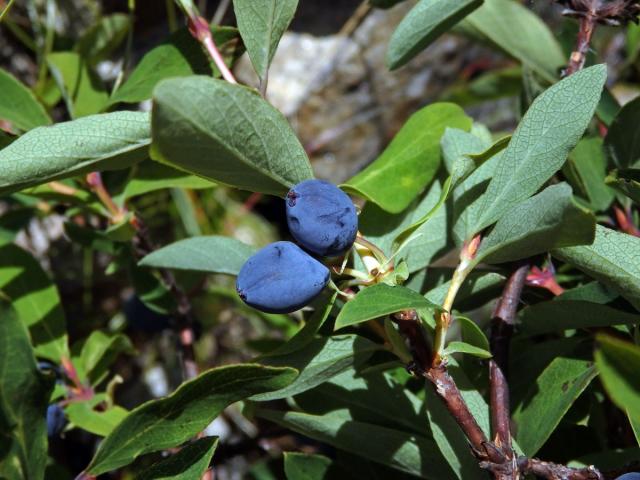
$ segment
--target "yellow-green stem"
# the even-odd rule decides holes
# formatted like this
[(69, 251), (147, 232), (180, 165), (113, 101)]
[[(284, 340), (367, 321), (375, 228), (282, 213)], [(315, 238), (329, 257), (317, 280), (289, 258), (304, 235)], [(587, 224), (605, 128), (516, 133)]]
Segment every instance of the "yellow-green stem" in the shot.
[(434, 342), (434, 354), (433, 363), (435, 367), (446, 360), (444, 353), (447, 333), (452, 320), (452, 310), (455, 299), (459, 290), (469, 273), (472, 271), (476, 264), (474, 260), (481, 238), (479, 234), (464, 244), (460, 254), (460, 261), (454, 272), (446, 295), (442, 306), (443, 310), (435, 314), (436, 326)]

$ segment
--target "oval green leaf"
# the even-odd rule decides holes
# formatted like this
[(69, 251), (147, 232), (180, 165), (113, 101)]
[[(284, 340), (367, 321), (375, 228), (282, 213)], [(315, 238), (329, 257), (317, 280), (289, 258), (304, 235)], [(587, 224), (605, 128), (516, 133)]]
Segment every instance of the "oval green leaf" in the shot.
[(483, 0), (433, 0), (429, 1), (422, 1), (415, 5), (403, 19), (392, 35), (390, 40), (386, 58), (387, 67), (393, 70), (405, 64), (429, 45), (452, 26), (481, 5)]
[(270, 105), (251, 89), (212, 78), (196, 76), (166, 80), (160, 83), (154, 92), (154, 102), (152, 114), (152, 158), (202, 177), (242, 189), (283, 196), (292, 185), (314, 176), (305, 151), (283, 115)]
[(70, 177), (95, 170), (108, 170), (129, 167), (147, 156), (147, 148), (150, 142), (148, 113), (124, 111), (90, 116), (72, 121), (59, 123), (48, 127), (40, 127), (28, 132), (0, 151), (0, 194), (5, 194), (58, 179)]
[(36, 127), (50, 124), (51, 120), (44, 108), (36, 99), (32, 92), (25, 86), (10, 74), (4, 70), (0, 68), (0, 110), (0, 119), (7, 121), (20, 130), (29, 130)]
[(449, 103), (435, 103), (424, 108), (413, 114), (383, 152), (374, 162), (343, 185), (345, 189), (376, 203), (383, 209), (392, 213), (398, 213), (405, 209), (414, 199), (433, 179), (440, 164), (440, 140), (447, 127), (467, 130), (471, 129), (472, 121), (459, 106)]
[(277, 48), (280, 39), (293, 18), (298, 5), (298, 0), (232, 0), (239, 30), (251, 61), (258, 75), (262, 80), (266, 78), (269, 66)]
[(166, 398), (150, 401), (136, 408), (104, 439), (86, 471), (92, 475), (98, 475), (128, 464), (140, 455), (180, 445), (200, 432), (230, 404), (256, 394), (283, 388), (293, 381), (297, 374), (295, 370), (288, 368), (271, 368), (258, 365), (245, 364), (216, 368), (203, 373), (196, 378), (181, 385), (176, 391)]
[(391, 286), (384, 284), (379, 284), (361, 290), (355, 298), (345, 304), (338, 316), (335, 323), (335, 330), (343, 327), (356, 324), (404, 310), (409, 309), (422, 309), (435, 310), (441, 308), (426, 299), (417, 292), (401, 286)]
[(157, 250), (144, 257), (138, 264), (142, 266), (197, 271), (211, 273), (222, 273), (232, 275), (237, 275), (245, 262), (255, 252), (256, 248), (245, 244), (235, 239), (223, 236), (201, 236), (181, 240)]

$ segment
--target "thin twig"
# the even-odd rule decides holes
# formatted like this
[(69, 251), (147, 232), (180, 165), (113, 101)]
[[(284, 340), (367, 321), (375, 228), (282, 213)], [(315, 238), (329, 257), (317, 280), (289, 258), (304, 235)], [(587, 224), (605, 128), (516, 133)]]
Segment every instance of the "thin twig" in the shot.
[(494, 359), (502, 371), (507, 375), (508, 373), (508, 354), (509, 344), (513, 330), (517, 308), (520, 301), (520, 297), (526, 280), (529, 267), (528, 263), (523, 263), (512, 273), (504, 287), (502, 295), (499, 300), (494, 311), (491, 332), (491, 349)]
[(459, 262), (453, 274), (451, 282), (443, 303), (441, 311), (435, 314), (436, 326), (433, 357), (432, 364), (435, 366), (447, 362), (444, 353), (447, 332), (452, 320), (452, 311), (455, 298), (462, 284), (475, 265), (474, 260), (482, 238), (480, 233), (464, 244), (461, 250), (459, 258)]
[(204, 47), (207, 52), (226, 81), (233, 84), (237, 84), (237, 81), (225, 63), (223, 58), (216, 46), (208, 23), (205, 19), (198, 15), (191, 13), (188, 18), (189, 29), (193, 37), (197, 39)]
[(568, 76), (582, 69), (585, 63), (590, 43), (596, 24), (596, 17), (590, 12), (580, 18), (579, 30), (574, 51), (570, 55), (569, 63), (564, 74)]
[(532, 474), (550, 480), (604, 480), (605, 477), (594, 466), (590, 466), (583, 468), (572, 468), (562, 465), (543, 461), (535, 458), (531, 459), (524, 457), (519, 457), (517, 461), (519, 469), (523, 474)]
[(522, 290), (524, 286), (529, 268), (529, 264), (522, 264), (514, 271), (508, 280), (494, 312), (491, 331), (491, 350), (494, 358), (489, 361), (490, 398), (492, 431), (494, 444), (511, 462), (507, 464), (512, 467), (500, 473), (495, 477), (501, 480), (514, 480), (518, 478), (518, 468), (514, 461), (514, 456), (511, 435), (509, 387), (507, 381), (509, 347), (515, 321), (515, 317)]
[(486, 446), (490, 443), (466, 404), (453, 379), (449, 374), (444, 363), (433, 367), (431, 361), (432, 357), (430, 349), (422, 332), (417, 313), (414, 309), (396, 313), (392, 317), (393, 321), (397, 324), (401, 334), (407, 339), (414, 361), (408, 368), (412, 372), (425, 378), (432, 383), (437, 394), (441, 399), (462, 430), (469, 441), (474, 452), (479, 458), (499, 464), (503, 459), (499, 457), (499, 451), (490, 448), (487, 450)]

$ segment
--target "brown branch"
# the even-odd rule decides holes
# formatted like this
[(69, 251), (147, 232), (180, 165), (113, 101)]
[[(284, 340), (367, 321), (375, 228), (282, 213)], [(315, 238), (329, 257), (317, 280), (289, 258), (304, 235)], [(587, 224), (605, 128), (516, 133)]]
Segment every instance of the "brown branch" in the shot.
[(491, 422), (495, 445), (510, 462), (505, 462), (511, 467), (495, 476), (501, 480), (513, 480), (518, 478), (518, 469), (515, 463), (511, 435), (509, 386), (507, 380), (509, 348), (514, 326), (516, 313), (529, 268), (529, 264), (522, 264), (512, 273), (505, 286), (495, 309), (492, 321), (491, 334), (491, 350), (494, 358), (489, 361), (490, 398)]
[(432, 366), (432, 354), (423, 334), (419, 322), (417, 313), (414, 309), (396, 313), (392, 317), (393, 321), (398, 325), (400, 332), (408, 341), (410, 350), (414, 358), (414, 363), (407, 368), (413, 373), (422, 376), (431, 382), (436, 392), (458, 424), (471, 444), (472, 451), (479, 459), (497, 464), (501, 463), (505, 460), (497, 449), (491, 447), (489, 441), (466, 404), (453, 379), (449, 374), (445, 365), (441, 363), (436, 366)]
[[(398, 312), (391, 317), (407, 341), (414, 360), (407, 368), (413, 374), (427, 379), (433, 386), (436, 393), (462, 430), (470, 444), (473, 453), (479, 461), (479, 466), (491, 472), (495, 479), (518, 479), (520, 474), (531, 473), (548, 480), (606, 480), (594, 466), (577, 469), (525, 457), (516, 458), (513, 454), (507, 456), (499, 446), (487, 438), (469, 409), (453, 378), (449, 374), (445, 364), (431, 365), (431, 350), (422, 332), (417, 313), (414, 309)], [(520, 282), (520, 268), (512, 276), (514, 285), (508, 289), (507, 300)], [(508, 389), (499, 390), (507, 393), (507, 400), (500, 398), (499, 403), (507, 406), (508, 417)], [(505, 310), (497, 309), (498, 312), (508, 312), (507, 305), (513, 303), (505, 301), (503, 303)], [(526, 276), (527, 270), (523, 268)]]
[(518, 467), (523, 474), (532, 474), (550, 480), (604, 480), (605, 477), (594, 466), (590, 466), (583, 468), (572, 468), (562, 465), (543, 461), (535, 458), (531, 459), (524, 457), (519, 457), (517, 461)]
[(565, 76), (568, 76), (582, 69), (586, 60), (586, 55), (589, 49), (591, 39), (596, 26), (597, 19), (593, 13), (590, 10), (580, 17), (579, 30), (574, 50), (570, 56), (569, 63), (565, 71)]
[(493, 313), (491, 331), (491, 350), (495, 362), (505, 375), (508, 375), (508, 361), (509, 345), (515, 322), (516, 311), (519, 303), (522, 290), (524, 286), (529, 268), (529, 264), (522, 264), (512, 273), (504, 287), (502, 295), (499, 300)]

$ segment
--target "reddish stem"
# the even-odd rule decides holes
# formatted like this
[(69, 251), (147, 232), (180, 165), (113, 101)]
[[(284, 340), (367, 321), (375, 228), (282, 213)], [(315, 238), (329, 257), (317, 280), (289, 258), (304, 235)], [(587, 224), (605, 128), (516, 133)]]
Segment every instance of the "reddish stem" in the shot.
[(585, 63), (587, 54), (592, 36), (596, 26), (596, 18), (593, 11), (588, 11), (580, 18), (579, 31), (577, 37), (575, 49), (571, 54), (568, 65), (565, 71), (565, 75), (568, 76), (582, 69)]
[(221, 73), (224, 79), (230, 83), (236, 84), (237, 82), (234, 76), (226, 65), (222, 56), (216, 46), (208, 22), (203, 18), (196, 14), (191, 14), (188, 19), (189, 30), (193, 37), (197, 39), (203, 46)]

